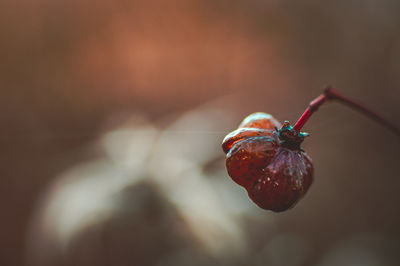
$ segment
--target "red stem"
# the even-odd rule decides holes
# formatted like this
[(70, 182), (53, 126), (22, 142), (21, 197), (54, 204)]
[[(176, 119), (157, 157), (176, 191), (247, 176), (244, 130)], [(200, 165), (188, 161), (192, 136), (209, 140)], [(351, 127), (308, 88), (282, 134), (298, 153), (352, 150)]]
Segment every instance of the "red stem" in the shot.
[(368, 117), (376, 121), (394, 132), (395, 134), (400, 135), (400, 127), (390, 121), (386, 118), (380, 114), (372, 110), (360, 103), (355, 100), (343, 95), (331, 87), (327, 87), (322, 94), (312, 101), (309, 106), (298, 120), (294, 126), (293, 129), (299, 132), (314, 112), (325, 102), (329, 100), (335, 100), (341, 102), (358, 111), (362, 113)]

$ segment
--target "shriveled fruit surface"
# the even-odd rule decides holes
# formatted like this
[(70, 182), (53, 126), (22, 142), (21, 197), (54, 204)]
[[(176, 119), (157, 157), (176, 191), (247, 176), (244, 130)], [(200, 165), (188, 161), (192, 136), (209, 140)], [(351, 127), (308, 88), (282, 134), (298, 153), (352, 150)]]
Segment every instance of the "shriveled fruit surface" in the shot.
[(226, 155), (226, 167), (229, 175), (236, 183), (244, 187), (247, 191), (250, 198), (261, 208), (278, 212), (284, 211), (294, 206), (304, 195), (307, 192), (313, 181), (313, 168), (312, 161), (300, 147), (300, 145), (306, 135), (305, 133), (295, 131), (287, 122), (282, 125), (269, 114), (259, 112), (250, 115), (244, 119), (237, 129), (227, 135), (223, 140), (222, 147)]

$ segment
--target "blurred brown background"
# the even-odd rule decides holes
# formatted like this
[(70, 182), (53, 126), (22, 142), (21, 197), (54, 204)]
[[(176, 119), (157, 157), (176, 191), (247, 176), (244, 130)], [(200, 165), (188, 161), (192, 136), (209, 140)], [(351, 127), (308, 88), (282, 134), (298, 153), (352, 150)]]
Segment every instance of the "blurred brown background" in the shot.
[(313, 159), (316, 171), (314, 184), (303, 200), (292, 210), (279, 214), (263, 211), (250, 202), (244, 192), (232, 182), (225, 172), (223, 155), (219, 145), (224, 135), (235, 127), (249, 112), (266, 111), (281, 120), (295, 121), (307, 105), (328, 83), (387, 115), (392, 121), (400, 122), (400, 2), (395, 0), (341, 1), (208, 0), (94, 1), (2, 0), (0, 11), (1, 165), (0, 190), (1, 217), (0, 230), (0, 265), (368, 265), (399, 265), (400, 220), (399, 137), (352, 110), (334, 103), (324, 106), (310, 121), (305, 128), (311, 135), (303, 147)]

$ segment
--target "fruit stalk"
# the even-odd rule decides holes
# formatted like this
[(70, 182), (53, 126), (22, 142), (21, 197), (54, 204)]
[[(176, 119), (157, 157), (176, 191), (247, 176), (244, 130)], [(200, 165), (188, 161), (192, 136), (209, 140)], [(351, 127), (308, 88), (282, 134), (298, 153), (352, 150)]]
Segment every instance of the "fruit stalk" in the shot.
[(317, 111), (320, 106), (327, 101), (331, 101), (335, 100), (345, 104), (350, 107), (356, 110), (386, 127), (394, 132), (395, 134), (400, 135), (400, 127), (395, 124), (379, 113), (367, 107), (361, 103), (355, 100), (340, 93), (334, 89), (330, 86), (328, 86), (321, 95), (316, 98), (310, 102), (309, 106), (298, 120), (294, 126), (293, 129), (299, 132), (305, 124), (315, 111)]

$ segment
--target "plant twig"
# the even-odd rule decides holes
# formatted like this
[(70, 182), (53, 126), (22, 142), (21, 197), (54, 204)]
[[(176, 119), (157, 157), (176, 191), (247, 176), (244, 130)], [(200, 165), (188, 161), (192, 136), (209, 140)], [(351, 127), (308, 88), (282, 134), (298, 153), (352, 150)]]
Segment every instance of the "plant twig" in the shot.
[(333, 100), (341, 102), (365, 115), (391, 130), (396, 134), (400, 136), (400, 127), (394, 123), (389, 120), (381, 114), (367, 107), (363, 104), (355, 100), (340, 93), (336, 90), (329, 86), (328, 86), (321, 95), (316, 98), (310, 102), (309, 106), (298, 120), (294, 126), (293, 129), (299, 132), (311, 116), (324, 102)]

